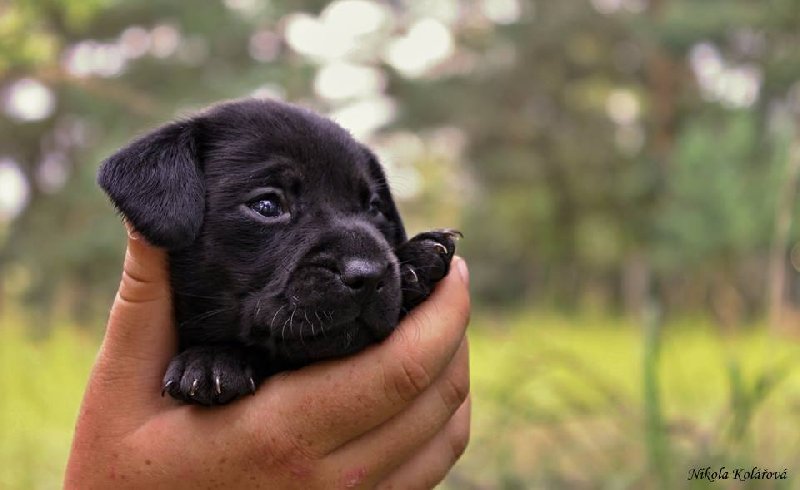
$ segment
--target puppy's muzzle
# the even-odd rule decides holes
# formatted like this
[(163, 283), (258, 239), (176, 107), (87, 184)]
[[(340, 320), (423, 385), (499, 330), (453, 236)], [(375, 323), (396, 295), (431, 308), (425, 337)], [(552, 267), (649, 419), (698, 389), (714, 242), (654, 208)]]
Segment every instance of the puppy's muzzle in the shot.
[(341, 269), (339, 276), (341, 280), (359, 302), (367, 300), (373, 295), (380, 292), (385, 286), (390, 270), (390, 263), (386, 260), (373, 260), (361, 258), (349, 258), (344, 260)]
[[(292, 310), (296, 306), (309, 311), (310, 318), (316, 318), (318, 312), (323, 320), (324, 330), (312, 325), (315, 329), (326, 333), (359, 325), (365, 326), (383, 336), (399, 315), (400, 281), (398, 264), (391, 248), (384, 238), (373, 229), (356, 221), (331, 221), (326, 231), (319, 235), (315, 245), (305, 252), (293, 272), (283, 296), (290, 299)], [(281, 330), (278, 334), (283, 338), (287, 337), (280, 323)], [(280, 324), (270, 321), (274, 328)], [(296, 331), (306, 336), (306, 332)]]

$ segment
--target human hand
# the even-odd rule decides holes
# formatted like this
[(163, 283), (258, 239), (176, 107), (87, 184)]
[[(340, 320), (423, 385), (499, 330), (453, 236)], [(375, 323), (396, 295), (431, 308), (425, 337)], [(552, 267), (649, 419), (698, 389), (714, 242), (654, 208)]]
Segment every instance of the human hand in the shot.
[(464, 450), (468, 441), (470, 412), (468, 354), (465, 330), (469, 315), (468, 274), (463, 259), (454, 258), (451, 273), (438, 285), (433, 295), (408, 315), (388, 339), (354, 356), (276, 375), (266, 380), (254, 397), (212, 409), (178, 404), (159, 395), (163, 373), (177, 346), (173, 322), (166, 254), (135, 235), (129, 237), (121, 284), (110, 315), (105, 336), (85, 392), (66, 473), (65, 487), (71, 489), (105, 488), (373, 488), (429, 488), (440, 482)]

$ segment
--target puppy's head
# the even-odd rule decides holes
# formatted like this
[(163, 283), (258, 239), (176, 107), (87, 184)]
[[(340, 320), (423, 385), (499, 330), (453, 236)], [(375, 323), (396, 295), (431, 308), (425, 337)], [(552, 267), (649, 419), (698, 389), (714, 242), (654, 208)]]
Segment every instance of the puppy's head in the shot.
[(298, 364), (351, 352), (388, 335), (398, 319), (401, 297), (398, 264), (392, 249), (405, 240), (405, 233), (381, 168), (373, 154), (333, 122), (298, 107), (272, 101), (246, 100), (219, 105), (190, 119), (169, 124), (131, 143), (103, 163), (97, 180), (123, 215), (150, 243), (168, 248), (179, 333), (183, 343), (236, 342), (268, 348), (287, 363)]

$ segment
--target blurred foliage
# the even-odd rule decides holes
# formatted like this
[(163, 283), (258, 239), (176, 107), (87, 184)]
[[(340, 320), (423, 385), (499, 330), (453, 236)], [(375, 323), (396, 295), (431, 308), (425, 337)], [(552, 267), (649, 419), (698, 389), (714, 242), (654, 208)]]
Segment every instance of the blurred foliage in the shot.
[[(43, 83), (56, 99), (52, 115), (25, 121), (7, 111), (0, 119), (0, 157), (13, 159), (29, 183), (28, 203), (19, 215), (0, 226), (0, 250), (5, 296), (26, 300), (38, 314), (37, 323), (45, 326), (53, 313), (88, 320), (103, 312), (114, 286), (122, 232), (103, 196), (91, 183), (98, 161), (143, 129), (218, 100), (251, 94), (279, 96), (335, 115), (360, 97), (338, 100), (319, 90), (320, 74), (333, 62), (347, 62), (379, 72), (379, 96), (390, 98), (395, 114), (362, 135), (384, 158), (410, 227), (455, 226), (466, 232), (462, 250), (473, 266), (475, 298), (482, 304), (531, 304), (570, 309), (590, 306), (612, 311), (640, 312), (647, 297), (654, 296), (669, 312), (708, 311), (727, 327), (763, 313), (770, 276), (765, 272), (774, 235), (778, 188), (787, 171), (788, 149), (798, 133), (800, 57), (794, 48), (800, 13), (795, 0), (773, 0), (757, 6), (750, 1), (620, 0), (518, 2), (514, 0), (456, 0), (437, 2), (375, 2), (390, 18), (350, 54), (326, 59), (304, 52), (289, 40), (289, 27), (300, 11), (312, 22), (324, 22), (339, 3), (226, 0), (196, 8), (188, 2), (16, 1), (0, 7), (0, 83), (9, 98), (15, 81), (32, 79)], [(452, 38), (452, 51), (425, 70), (409, 74), (384, 54), (422, 19), (444, 25)], [(781, 294), (791, 300), (799, 289), (785, 249), (798, 240), (793, 226), (783, 251), (784, 272), (793, 278)], [(122, 64), (107, 71), (86, 69), (116, 55)], [(65, 174), (61, 183), (47, 184), (47, 173)], [(132, 55), (138, 35), (149, 45)]]
[[(785, 97), (798, 78), (786, 78), (787, 66), (797, 66), (798, 58), (784, 48), (796, 31), (790, 19), (797, 20), (797, 2), (772, 2), (772, 10), (746, 2), (706, 2), (652, 1), (642, 13), (622, 15), (600, 15), (580, 2), (537, 2), (533, 18), (498, 32), (492, 43), (515, 53), (514, 60), (480, 75), (446, 80), (451, 96), (433, 95), (428, 87), (412, 83), (408, 91), (429, 93), (416, 108), (420, 119), (438, 102), (438, 119), (462, 121), (470, 137), (470, 161), (481, 187), (480, 205), (468, 207), (464, 229), (476, 233), (464, 245), (477, 270), (477, 291), (492, 299), (548, 297), (548, 292), (567, 306), (596, 289), (599, 282), (610, 306), (643, 302), (625, 284), (637, 268), (644, 268), (654, 291), (664, 303), (679, 310), (706, 308), (705, 298), (727, 289), (746, 299), (747, 313), (760, 310), (766, 277), (756, 281), (745, 279), (740, 268), (760, 262), (762, 270), (772, 236), (776, 179), (783, 176), (788, 121), (777, 121), (790, 110)], [(757, 68), (762, 78), (761, 99), (748, 105), (724, 99), (692, 75), (692, 49), (713, 46), (728, 63)], [(641, 116), (613, 122), (613, 93), (620, 90), (639, 103)], [(683, 283), (692, 283), (699, 295), (676, 297)]]

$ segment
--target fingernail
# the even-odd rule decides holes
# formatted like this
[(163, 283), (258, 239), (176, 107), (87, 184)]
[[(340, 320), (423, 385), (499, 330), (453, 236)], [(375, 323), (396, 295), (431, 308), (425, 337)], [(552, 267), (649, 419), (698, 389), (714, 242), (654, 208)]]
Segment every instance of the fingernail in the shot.
[(466, 262), (463, 258), (459, 257), (457, 263), (457, 267), (458, 271), (463, 283), (467, 286), (469, 286), (469, 271)]

